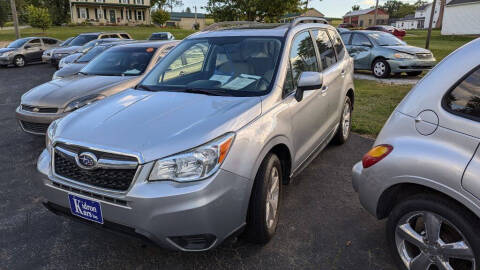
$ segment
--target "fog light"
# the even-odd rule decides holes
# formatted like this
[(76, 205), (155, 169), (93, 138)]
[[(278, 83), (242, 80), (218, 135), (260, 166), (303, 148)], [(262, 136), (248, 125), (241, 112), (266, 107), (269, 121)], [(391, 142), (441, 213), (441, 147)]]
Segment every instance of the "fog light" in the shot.
[(186, 250), (193, 250), (191, 251), (199, 250), (203, 250), (208, 248), (212, 246), (216, 239), (216, 236), (215, 236), (211, 234), (198, 234), (200, 235), (181, 236), (169, 237), (169, 239), (177, 245)]

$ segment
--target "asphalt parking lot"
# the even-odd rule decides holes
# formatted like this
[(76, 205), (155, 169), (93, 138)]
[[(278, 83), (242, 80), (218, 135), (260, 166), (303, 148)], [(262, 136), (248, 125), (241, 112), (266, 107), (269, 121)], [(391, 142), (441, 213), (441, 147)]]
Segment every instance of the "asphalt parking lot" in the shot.
[(209, 252), (195, 253), (172, 252), (148, 245), (139, 240), (94, 229), (48, 212), (42, 205), (42, 195), (39, 191), (40, 183), (36, 171), (36, 160), (44, 145), (44, 138), (23, 133), (16, 123), (14, 112), (19, 103), (22, 94), (37, 85), (50, 80), (55, 68), (40, 64), (20, 68), (0, 69), (0, 269), (195, 269), (294, 269), (395, 269), (386, 246), (383, 221), (378, 221), (367, 213), (360, 205), (351, 185), (351, 168), (373, 144), (372, 140), (353, 135), (347, 144), (339, 147), (331, 145), (285, 189), (277, 233), (273, 240), (265, 246), (252, 245), (241, 240), (226, 243)]

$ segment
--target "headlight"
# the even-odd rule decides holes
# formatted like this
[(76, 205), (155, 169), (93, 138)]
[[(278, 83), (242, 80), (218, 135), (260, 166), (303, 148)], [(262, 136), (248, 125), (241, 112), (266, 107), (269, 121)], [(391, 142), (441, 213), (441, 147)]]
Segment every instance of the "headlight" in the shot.
[(414, 59), (415, 57), (415, 56), (410, 54), (404, 53), (395, 53), (394, 56), (395, 58), (400, 59)]
[(90, 104), (94, 102), (106, 98), (104, 97), (106, 96), (94, 94), (96, 95), (91, 95), (85, 96), (75, 100), (68, 104), (64, 111), (65, 112), (70, 112), (78, 109), (82, 107)]
[(46, 136), (46, 146), (47, 150), (51, 153), (51, 149), (57, 126), (60, 119), (57, 119), (50, 124), (47, 130)]
[(215, 173), (224, 161), (233, 142), (234, 138), (234, 133), (228, 133), (206, 144), (185, 152), (161, 159), (156, 161), (149, 177), (149, 181), (156, 181), (167, 180), (181, 182), (187, 182), (200, 180), (209, 177)]

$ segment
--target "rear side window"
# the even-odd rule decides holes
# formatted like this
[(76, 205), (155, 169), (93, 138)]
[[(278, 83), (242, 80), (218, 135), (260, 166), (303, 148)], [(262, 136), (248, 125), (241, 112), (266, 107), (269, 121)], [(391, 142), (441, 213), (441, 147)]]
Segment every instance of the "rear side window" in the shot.
[(340, 37), (336, 31), (328, 30), (328, 31), (333, 43), (333, 45), (337, 54), (337, 57), (339, 60), (344, 58), (345, 53), (345, 49)]
[(305, 71), (312, 71), (317, 72), (319, 71), (318, 66), (314, 45), (309, 32), (303, 32), (296, 36), (292, 43), (290, 54), (290, 65), (289, 69), (287, 73), (287, 77), (290, 76), (285, 82), (284, 91), (287, 94), (292, 91), (296, 88), (296, 84), (301, 73)]
[(352, 40), (352, 45), (356, 46), (360, 46), (371, 45), (371, 43), (367, 37), (361, 34), (354, 34)]
[(480, 121), (480, 67), (478, 67), (468, 75), (444, 97), (443, 105), (447, 110), (451, 112), (473, 120)]
[(313, 32), (319, 52), (321, 58), (322, 66), (323, 70), (325, 70), (336, 63), (336, 58), (334, 48), (332, 43), (326, 31), (320, 30), (314, 30)]
[(351, 33), (344, 33), (346, 34), (341, 34), (341, 38), (342, 38), (344, 44), (346, 45), (350, 45), (350, 41)]
[(120, 34), (120, 36), (124, 39), (130, 39), (130, 37), (126, 34)]
[(57, 43), (57, 40), (45, 38), (43, 40), (44, 44), (49, 45), (53, 45)]

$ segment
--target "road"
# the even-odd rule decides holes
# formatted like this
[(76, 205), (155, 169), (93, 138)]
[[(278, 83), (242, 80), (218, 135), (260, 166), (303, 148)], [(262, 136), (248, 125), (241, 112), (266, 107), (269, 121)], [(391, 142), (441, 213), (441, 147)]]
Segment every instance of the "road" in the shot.
[(0, 68), (0, 265), (1, 269), (198, 269), (395, 269), (388, 253), (384, 235), (384, 221), (378, 221), (362, 208), (351, 185), (351, 168), (373, 144), (372, 140), (355, 135), (344, 146), (330, 146), (322, 153), (285, 189), (284, 200), (280, 207), (280, 220), (276, 236), (270, 243), (264, 246), (253, 245), (240, 240), (226, 243), (211, 251), (199, 253), (186, 253), (169, 251), (145, 244), (139, 240), (95, 229), (52, 214), (42, 207), (42, 195), (39, 191), (40, 183), (35, 167), (37, 158), (44, 145), (44, 138), (23, 133), (15, 122), (14, 111), (20, 100), (21, 95), (33, 87), (49, 80), (54, 72), (52, 66), (39, 64), (20, 68)]

